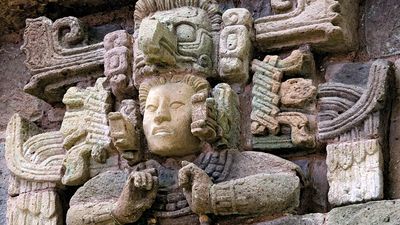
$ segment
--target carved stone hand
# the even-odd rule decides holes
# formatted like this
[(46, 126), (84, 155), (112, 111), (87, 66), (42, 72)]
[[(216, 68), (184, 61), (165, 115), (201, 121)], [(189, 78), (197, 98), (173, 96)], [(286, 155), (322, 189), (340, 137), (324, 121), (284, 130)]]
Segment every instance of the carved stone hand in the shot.
[(183, 160), (182, 165), (184, 167), (179, 170), (179, 186), (183, 187), (183, 191), (188, 203), (191, 208), (193, 212), (200, 215), (205, 214), (210, 212), (211, 204), (210, 193), (210, 189), (213, 184), (211, 179), (206, 173), (206, 172), (201, 169), (194, 164)]
[(138, 220), (141, 216), (144, 211), (151, 207), (155, 199), (158, 188), (158, 178), (155, 176), (157, 171), (153, 168), (140, 171), (135, 171), (130, 174), (125, 185), (121, 194), (114, 208), (111, 213), (115, 220), (121, 224), (132, 223)]

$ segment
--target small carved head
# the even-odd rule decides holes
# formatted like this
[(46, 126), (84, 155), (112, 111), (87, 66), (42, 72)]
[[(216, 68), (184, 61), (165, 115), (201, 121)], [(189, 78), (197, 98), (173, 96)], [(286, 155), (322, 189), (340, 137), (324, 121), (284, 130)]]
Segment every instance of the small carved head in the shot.
[(197, 152), (201, 150), (201, 141), (191, 133), (192, 113), (192, 96), (197, 93), (208, 93), (209, 85), (205, 79), (192, 75), (169, 75), (152, 78), (143, 82), (139, 89), (139, 96), (141, 108), (143, 115), (143, 128), (150, 151), (154, 154), (161, 156), (186, 156)]
[(220, 31), (220, 26), (222, 20), (218, 10), (218, 6), (214, 1), (208, 0), (199, 0), (195, 1), (189, 0), (148, 0), (144, 1), (140, 0), (136, 3), (135, 14), (135, 29), (134, 64), (136, 80), (141, 76), (171, 68), (181, 69), (185, 70), (189, 69), (201, 73), (204, 77), (212, 75), (214, 67), (213, 63), (218, 44), (213, 42), (218, 41), (215, 35)]

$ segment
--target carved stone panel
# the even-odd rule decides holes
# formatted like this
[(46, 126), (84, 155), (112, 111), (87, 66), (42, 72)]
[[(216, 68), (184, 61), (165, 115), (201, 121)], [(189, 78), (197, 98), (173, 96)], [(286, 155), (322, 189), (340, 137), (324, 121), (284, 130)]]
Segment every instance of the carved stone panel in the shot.
[(334, 52), (335, 51), (348, 51), (357, 47), (357, 33), (353, 32), (357, 27), (358, 0), (352, 1), (324, 0), (299, 0), (293, 1), (271, 0), (272, 7), (278, 14), (263, 17), (255, 20), (256, 42), (259, 47), (264, 50), (272, 50), (290, 47), (308, 43), (320, 51)]
[(26, 19), (27, 26), (24, 33), (24, 43), (21, 48), (25, 53), (27, 57), (25, 63), (31, 74), (31, 78), (28, 84), (24, 87), (24, 91), (50, 103), (61, 102), (65, 89), (82, 81), (94, 80), (102, 75), (102, 71), (104, 50), (102, 43), (89, 45), (85, 28), (77, 18), (73, 17), (67, 17), (59, 19), (54, 22), (45, 17), (40, 17), (35, 19)]
[(371, 200), (382, 199), (383, 197), (383, 166), (384, 168), (381, 144), (377, 139), (372, 139), (368, 140), (365, 140), (353, 142), (343, 142), (335, 144), (327, 144), (327, 150), (328, 180), (330, 187), (328, 195), (329, 202), (333, 205), (340, 205)]
[(389, 62), (382, 60), (378, 60), (369, 64), (345, 64), (335, 65), (328, 69), (327, 75), (328, 82), (319, 86), (319, 111), (318, 136), (320, 140), (328, 142), (327, 150), (328, 179), (330, 187), (328, 197), (331, 205), (341, 205), (383, 198), (383, 171), (384, 167), (383, 158), (387, 151), (383, 151), (387, 145), (387, 135), (388, 114), (384, 107), (391, 104), (388, 96), (390, 92), (389, 85), (392, 70)]
[[(316, 145), (314, 129), (310, 124), (310, 120), (308, 115), (313, 115), (315, 111), (315, 106), (316, 88), (312, 83), (312, 79), (305, 79), (299, 77), (310, 77), (314, 69), (314, 64), (312, 55), (306, 51), (294, 50), (290, 56), (284, 59), (279, 59), (278, 56), (266, 56), (263, 61), (253, 59), (252, 68), (255, 72), (253, 79), (251, 125), (251, 131), (253, 135), (253, 147), (256, 149), (265, 150), (288, 149), (297, 147), (304, 148), (312, 148)], [(283, 81), (286, 77), (287, 81)], [(283, 127), (286, 126), (289, 130)]]

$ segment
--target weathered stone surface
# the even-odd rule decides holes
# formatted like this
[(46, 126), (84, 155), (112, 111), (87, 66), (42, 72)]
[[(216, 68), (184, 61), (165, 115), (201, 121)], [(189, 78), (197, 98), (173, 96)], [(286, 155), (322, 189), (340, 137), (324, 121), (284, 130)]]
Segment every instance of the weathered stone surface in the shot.
[(400, 202), (397, 200), (388, 200), (386, 201), (382, 201), (370, 202), (362, 204), (336, 208), (332, 209), (326, 216), (326, 225), (385, 225), (396, 225), (400, 223)]
[(400, 124), (400, 63), (400, 59), (395, 62), (395, 91), (394, 93), (395, 95), (392, 106), (392, 111), (390, 123), (390, 134), (389, 141), (390, 157), (388, 173), (389, 182), (388, 191), (388, 195), (391, 199), (395, 199), (400, 198), (400, 155), (399, 151), (400, 141), (400, 133), (398, 132)]
[(326, 215), (322, 214), (317, 213), (319, 214), (308, 214), (299, 216), (293, 215), (286, 216), (281, 218), (266, 222), (256, 223), (253, 225), (324, 225), (325, 220), (325, 216)]
[(30, 82), (24, 87), (24, 91), (44, 100), (50, 103), (60, 102), (67, 88), (81, 82), (93, 81), (98, 77), (102, 76), (103, 58), (104, 52), (103, 43), (88, 44), (88, 37), (86, 29), (76, 17), (67, 17), (59, 19), (53, 22), (49, 19), (45, 17), (40, 17), (35, 19), (28, 19), (26, 28), (24, 32), (24, 43), (21, 49), (25, 52), (26, 56), (25, 64), (31, 74)]
[(9, 171), (7, 167), (6, 166), (5, 157), (4, 159), (5, 152), (5, 148), (4, 143), (0, 143), (0, 224), (7, 224), (6, 217), (7, 205), (7, 201), (8, 193), (7, 195), (9, 180)]
[(337, 144), (327, 144), (327, 161), (328, 171), (327, 175), (330, 186), (328, 196), (329, 202), (333, 205), (342, 205), (346, 204), (372, 200), (383, 199), (383, 169), (384, 165), (381, 146), (377, 139), (371, 139), (369, 140), (363, 140), (355, 142), (341, 142)]
[[(179, 217), (197, 214), (200, 221), (207, 220), (206, 214), (223, 215), (258, 215), (263, 214), (272, 215), (292, 211), (299, 206), (300, 186), (300, 178), (294, 172), (302, 173), (295, 164), (275, 156), (258, 152), (247, 152), (241, 153), (233, 149), (226, 148), (227, 144), (216, 146), (221, 149), (217, 152), (205, 152), (196, 158), (196, 154), (202, 150), (200, 140), (191, 133), (192, 114), (202, 113), (191, 110), (192, 95), (208, 93), (209, 84), (203, 78), (190, 75), (162, 75), (143, 81), (139, 89), (139, 94), (143, 118), (143, 128), (147, 143), (150, 152), (157, 156), (168, 157), (165, 161), (148, 160), (133, 167), (125, 183), (122, 184), (122, 191), (118, 199), (112, 197), (115, 192), (111, 186), (103, 187), (102, 181), (95, 178), (91, 180), (82, 188), (77, 190), (77, 198), (82, 200), (70, 207), (67, 218), (71, 225), (85, 224), (92, 220), (96, 224), (106, 221), (116, 220), (123, 224), (135, 222), (148, 217), (142, 217), (148, 208), (161, 224), (170, 224), (166, 222), (162, 222), (164, 218)], [(221, 109), (226, 110), (230, 107), (222, 107), (223, 104), (231, 104), (233, 109), (237, 103), (233, 97), (234, 93), (222, 84), (213, 93), (217, 103), (221, 105)], [(97, 201), (79, 197), (85, 188), (103, 190), (95, 192)], [(224, 123), (228, 122), (232, 124), (235, 118), (225, 118), (225, 120), (216, 119), (223, 129)], [(219, 116), (223, 112), (222, 117), (235, 116), (224, 111), (218, 112)], [(158, 199), (163, 195), (167, 195), (167, 204)], [(97, 206), (93, 210), (93, 203), (102, 200), (102, 204)], [(228, 142), (234, 135), (222, 135)], [(182, 157), (194, 162), (182, 161)], [(208, 110), (201, 107), (193, 110)], [(230, 130), (222, 129), (222, 133)], [(100, 176), (110, 176), (106, 173)]]
[(273, 13), (271, 8), (271, 4), (270, 0), (221, 0), (220, 3), (220, 7), (221, 11), (224, 11), (230, 8), (244, 8), (248, 10), (252, 15), (253, 18), (255, 19), (266, 16), (270, 15)]
[(225, 27), (221, 31), (219, 47), (219, 75), (223, 81), (230, 83), (246, 83), (249, 76), (249, 64), (251, 55), (252, 47), (251, 37), (253, 36), (252, 32), (253, 20), (249, 11), (245, 9), (230, 9), (223, 13), (222, 19)]
[(104, 45), (106, 52), (104, 58), (104, 73), (108, 80), (112, 91), (117, 100), (118, 105), (123, 99), (133, 98), (136, 94), (131, 75), (133, 70), (131, 60), (132, 62), (133, 56), (132, 50), (133, 45), (133, 41), (131, 36), (128, 32), (123, 30), (120, 30), (107, 34), (104, 39)]
[(319, 86), (319, 103), (320, 107), (318, 129), (318, 133), (319, 139), (324, 141), (339, 138), (334, 141), (341, 141), (339, 142), (367, 139), (378, 137), (384, 140), (388, 120), (386, 119), (385, 110), (385, 104), (390, 103), (388, 98), (389, 88), (389, 82), (392, 78), (392, 72), (391, 63), (385, 60), (376, 60), (369, 68), (369, 72), (366, 73), (368, 67), (363, 66), (359, 64), (352, 64), (338, 67), (341, 69), (333, 70), (335, 73), (327, 75), (328, 82)]
[(391, 64), (387, 61), (377, 60), (370, 65), (352, 64), (338, 65), (332, 69), (328, 69), (327, 82), (319, 86), (319, 104), (320, 110), (319, 115), (318, 132), (319, 140), (328, 142), (327, 151), (328, 179), (330, 186), (328, 197), (331, 205), (339, 205), (383, 198), (383, 183), (384, 157), (387, 141), (388, 113), (385, 106), (390, 106), (390, 82), (392, 74)]
[(48, 104), (27, 94), (22, 91), (23, 87), (29, 78), (27, 75), (28, 72), (24, 66), (16, 66), (19, 65), (23, 65), (24, 56), (17, 45), (11, 44), (3, 44), (0, 49), (0, 61), (2, 66), (0, 68), (1, 79), (0, 86), (0, 140), (5, 140), (5, 134), (1, 131), (5, 131), (8, 121), (14, 113), (18, 113), (22, 115), (26, 118), (32, 121), (40, 121), (44, 116), (44, 111), (49, 108)]
[(110, 92), (106, 91), (103, 86), (106, 78), (99, 78), (94, 87), (90, 87), (83, 89), (72, 87), (68, 90), (64, 96), (63, 101), (67, 108), (60, 130), (63, 136), (62, 141), (63, 148), (67, 151), (63, 161), (63, 176), (61, 181), (65, 185), (75, 186), (82, 184), (92, 177), (98, 174), (102, 170), (109, 170), (113, 167), (118, 167), (118, 162), (116, 152), (111, 149), (110, 127), (108, 125), (107, 114), (111, 111), (112, 105)]
[(261, 49), (266, 50), (280, 49), (280, 48), (296, 46), (309, 43), (317, 50), (330, 52), (335, 51), (348, 51), (357, 48), (357, 32), (355, 32), (357, 25), (358, 5), (359, 1), (316, 0), (306, 1), (304, 0), (288, 1), (273, 0), (271, 3), (277, 14), (263, 17), (255, 20), (256, 39), (257, 44)]
[(398, 16), (398, 12), (400, 9), (400, 2), (396, 0), (365, 0), (364, 25), (364, 36), (366, 43), (366, 49), (370, 56), (375, 58), (393, 55), (400, 54), (400, 41), (399, 43), (400, 30), (399, 26), (400, 20)]
[[(292, 148), (296, 147), (307, 148), (311, 148), (315, 147), (315, 135), (309, 124), (309, 119), (304, 112), (312, 115), (314, 111), (308, 112), (309, 105), (315, 104), (315, 99), (316, 87), (312, 85), (311, 80), (307, 80), (300, 78), (292, 78), (282, 83), (283, 77), (311, 76), (313, 72), (313, 67), (314, 63), (311, 53), (307, 51), (294, 50), (286, 59), (281, 59), (277, 56), (266, 56), (263, 61), (254, 59), (252, 63), (252, 68), (255, 73), (253, 79), (251, 125), (251, 133), (256, 136), (253, 140), (253, 147), (257, 149), (266, 150), (270, 150), (282, 148)], [(284, 132), (281, 126), (290, 126), (290, 132)], [(300, 113), (298, 109), (304, 110)]]
[(294, 158), (289, 159), (300, 166), (305, 175), (307, 182), (302, 193), (299, 214), (302, 214), (312, 212), (327, 212), (330, 208), (328, 200), (328, 194), (329, 186), (327, 178), (327, 168), (326, 161), (324, 156), (319, 154), (313, 154), (306, 157)]
[(7, 127), (7, 134), (5, 146), (5, 157), (7, 166), (11, 173), (8, 194), (9, 196), (7, 204), (7, 218), (8, 224), (31, 224), (39, 221), (45, 225), (61, 223), (63, 212), (59, 196), (58, 187), (61, 177), (60, 172), (61, 168), (62, 158), (64, 151), (62, 147), (62, 137), (60, 132), (51, 132), (40, 134), (37, 126), (15, 114), (11, 119)]
[(17, 32), (25, 26), (25, 19), (30, 18), (34, 18), (40, 16), (47, 16), (51, 18), (59, 18), (65, 16), (82, 16), (98, 12), (108, 11), (120, 8), (124, 6), (134, 5), (134, 1), (117, 0), (112, 2), (101, 0), (90, 0), (86, 1), (68, 0), (46, 0), (42, 1), (22, 0), (5, 0), (0, 3), (1, 12), (0, 13), (0, 34), (4, 34), (13, 32)]

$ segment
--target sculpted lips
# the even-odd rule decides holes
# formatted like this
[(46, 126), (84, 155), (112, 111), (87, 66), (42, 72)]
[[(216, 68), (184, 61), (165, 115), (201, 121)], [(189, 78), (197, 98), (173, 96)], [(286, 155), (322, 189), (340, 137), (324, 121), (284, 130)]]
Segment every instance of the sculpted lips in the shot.
[(152, 136), (153, 135), (159, 136), (170, 135), (174, 133), (168, 128), (163, 126), (161, 127), (157, 127), (153, 128), (152, 132)]

